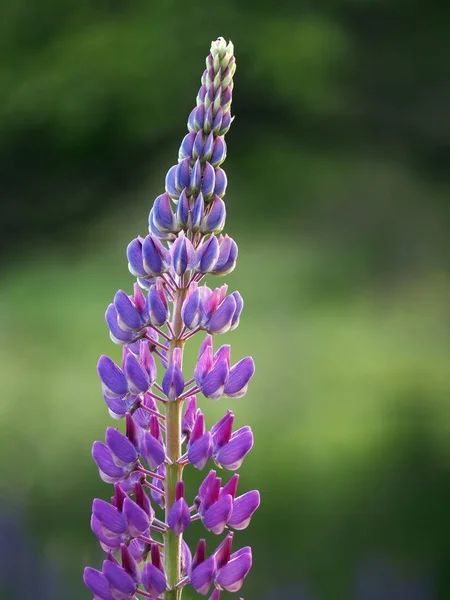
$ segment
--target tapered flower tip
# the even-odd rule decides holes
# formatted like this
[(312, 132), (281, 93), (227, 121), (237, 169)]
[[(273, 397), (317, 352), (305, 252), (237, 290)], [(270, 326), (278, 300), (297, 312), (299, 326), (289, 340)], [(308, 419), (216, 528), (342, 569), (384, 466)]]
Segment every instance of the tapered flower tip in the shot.
[(136, 331), (140, 330), (143, 324), (139, 313), (127, 294), (123, 290), (119, 290), (114, 297), (114, 305), (117, 312), (119, 325), (122, 329), (130, 331)]
[(189, 508), (184, 498), (182, 496), (174, 503), (169, 513), (167, 522), (170, 528), (178, 536), (184, 531), (186, 530), (190, 523), (190, 513)]
[(245, 456), (246, 456), (253, 446), (253, 434), (250, 427), (246, 426), (237, 431), (232, 435), (230, 440), (218, 453), (216, 457), (217, 462), (229, 470), (237, 470), (241, 465)]
[(216, 263), (219, 255), (219, 244), (217, 239), (213, 234), (208, 240), (201, 245), (198, 251), (199, 264), (198, 267), (199, 272), (203, 273), (207, 273), (211, 271)]
[[(165, 501), (163, 493), (164, 491), (164, 485), (160, 478), (153, 478), (152, 481), (153, 486), (161, 490), (161, 494), (153, 489), (151, 491), (151, 496), (154, 502), (162, 508), (165, 506)], [(158, 474), (164, 475), (165, 472), (160, 472), (160, 469), (158, 469)], [(164, 465), (161, 466), (164, 467)]]
[(161, 280), (159, 278), (154, 286), (152, 285), (149, 290), (147, 297), (147, 308), (152, 325), (159, 326), (164, 325), (169, 316), (169, 311), (167, 299), (165, 295)]
[(188, 451), (188, 458), (190, 463), (194, 465), (197, 469), (202, 470), (212, 455), (212, 440), (210, 432), (206, 432), (193, 442), (189, 444)]
[(180, 230), (177, 226), (170, 199), (169, 193), (162, 194), (156, 198), (152, 209), (153, 215), (153, 221), (157, 228), (164, 233), (175, 233)]
[(129, 498), (125, 498), (123, 505), (123, 514), (128, 524), (128, 529), (132, 537), (137, 537), (143, 534), (148, 528), (150, 523), (149, 516), (145, 511)]
[(202, 520), (205, 527), (217, 535), (221, 534), (224, 530), (225, 526), (233, 511), (233, 499), (229, 494), (222, 497), (207, 510)]
[(150, 523), (154, 520), (154, 511), (151, 505), (149, 497), (145, 491), (140, 481), (137, 481), (134, 486), (135, 498), (136, 504), (141, 508), (142, 508), (149, 518)]
[(146, 236), (142, 245), (142, 252), (143, 264), (146, 274), (154, 277), (158, 276), (167, 271), (170, 265), (170, 253), (156, 237), (150, 234)]
[(102, 355), (98, 362), (97, 369), (104, 388), (104, 393), (110, 397), (115, 397), (127, 394), (128, 392), (128, 387), (126, 378), (122, 371), (109, 357)]
[(126, 468), (117, 465), (113, 458), (112, 454), (109, 448), (101, 442), (97, 441), (93, 443), (92, 452), (92, 456), (98, 467), (101, 479), (107, 483), (114, 483), (124, 478), (127, 472)]
[(193, 569), (191, 574), (190, 583), (195, 590), (202, 595), (206, 595), (209, 591), (210, 588), (213, 583), (216, 571), (216, 564), (214, 554)]
[(220, 595), (221, 591), (219, 588), (215, 588), (209, 599), (210, 600), (220, 600)]
[(130, 331), (126, 331), (118, 325), (118, 316), (117, 311), (114, 304), (110, 304), (107, 309), (105, 315), (105, 319), (107, 324), (110, 331), (110, 337), (113, 342), (117, 344), (127, 344), (132, 342), (133, 338), (136, 334)]
[(183, 275), (187, 270), (191, 270), (198, 265), (198, 260), (197, 254), (191, 242), (182, 232), (173, 244), (170, 251), (171, 255), (173, 268), (178, 275)]
[(202, 310), (201, 295), (196, 282), (190, 285), (190, 293), (183, 304), (181, 314), (184, 323), (188, 328), (193, 329), (199, 325), (203, 316)]
[(144, 268), (143, 262), (142, 249), (142, 242), (140, 238), (136, 238), (128, 244), (127, 249), (128, 268), (132, 275), (136, 277), (146, 277), (147, 274)]
[(103, 534), (107, 537), (114, 537), (125, 532), (127, 528), (126, 522), (124, 517), (117, 509), (107, 502), (100, 499), (94, 499), (92, 508), (92, 512), (95, 518), (96, 518), (102, 529)]
[(110, 560), (105, 560), (103, 563), (102, 571), (106, 578), (110, 586), (113, 596), (119, 597), (124, 599), (130, 597), (136, 591), (136, 585), (132, 577), (127, 573), (125, 569)]
[(220, 571), (215, 581), (222, 587), (228, 591), (233, 593), (238, 591), (242, 586), (245, 578), (250, 570), (252, 563), (252, 555), (250, 547), (245, 547), (233, 554), (232, 554), (229, 561)]
[(232, 411), (228, 410), (226, 414), (212, 427), (211, 432), (213, 443), (214, 452), (216, 452), (227, 443), (230, 439), (232, 432), (233, 425), (234, 421), (234, 415)]
[(112, 595), (110, 585), (104, 574), (92, 568), (88, 567), (84, 569), (83, 579), (85, 584), (91, 591), (96, 599), (101, 600), (115, 600), (114, 596)]
[(129, 549), (125, 544), (121, 544), (120, 548), (121, 552), (122, 565), (125, 570), (132, 578), (135, 583), (139, 584), (141, 580), (141, 572), (137, 563), (135, 559)]
[(239, 476), (238, 474), (234, 474), (224, 486), (220, 491), (220, 496), (222, 496), (228, 494), (232, 496), (233, 500), (235, 499), (236, 494), (239, 480)]
[(166, 589), (167, 585), (166, 577), (164, 573), (158, 568), (151, 563), (147, 562), (144, 567), (142, 574), (142, 582), (145, 588), (150, 594), (156, 598), (160, 596)]
[(198, 565), (205, 561), (206, 557), (206, 540), (204, 539), (200, 539), (197, 545), (197, 546), (192, 562), (192, 571), (196, 569)]
[(202, 392), (205, 396), (214, 400), (217, 400), (221, 398), (224, 392), (229, 373), (228, 365), (226, 360), (222, 359), (217, 362), (217, 363), (210, 372), (206, 374), (201, 385)]
[(223, 392), (230, 397), (235, 398), (240, 398), (244, 396), (247, 390), (249, 382), (255, 371), (255, 365), (253, 359), (250, 357), (246, 357), (240, 361), (230, 369), (229, 376)]
[(188, 440), (194, 424), (195, 420), (195, 416), (197, 409), (197, 403), (196, 396), (194, 395), (187, 398), (185, 411), (183, 416), (182, 425), (182, 434), (186, 436)]
[(228, 532), (226, 536), (214, 553), (216, 560), (217, 569), (220, 570), (229, 561), (231, 554), (232, 545), (234, 534), (233, 532)]
[(236, 498), (233, 504), (233, 511), (227, 522), (229, 526), (236, 530), (241, 530), (246, 528), (250, 522), (252, 516), (259, 506), (260, 504), (260, 495), (257, 490), (253, 490)]
[(126, 358), (124, 367), (124, 371), (130, 392), (135, 395), (146, 392), (150, 385), (150, 380), (149, 373), (141, 365), (137, 359), (133, 354), (129, 354)]
[(106, 443), (111, 452), (113, 460), (119, 467), (123, 467), (131, 465), (137, 460), (137, 453), (135, 448), (128, 438), (116, 429), (109, 427), (108, 426), (105, 437)]
[(226, 206), (224, 201), (217, 195), (216, 195), (211, 203), (209, 210), (202, 220), (201, 227), (202, 233), (218, 233), (224, 228), (226, 217)]
[(164, 461), (165, 457), (165, 453), (164, 448), (160, 441), (151, 435), (150, 431), (146, 431), (144, 434), (141, 445), (141, 453), (144, 459), (147, 463), (149, 467), (153, 470), (160, 466)]

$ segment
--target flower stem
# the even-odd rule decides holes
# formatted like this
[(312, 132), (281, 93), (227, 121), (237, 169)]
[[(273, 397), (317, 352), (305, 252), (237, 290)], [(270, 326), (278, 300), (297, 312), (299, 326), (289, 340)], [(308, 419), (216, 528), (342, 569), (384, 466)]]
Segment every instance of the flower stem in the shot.
[[(166, 402), (166, 450), (168, 458), (173, 462), (166, 466), (165, 499), (165, 519), (167, 523), (170, 510), (176, 499), (176, 487), (177, 481), (181, 481), (183, 466), (177, 463), (181, 455), (182, 417), (182, 399)], [(169, 590), (164, 595), (165, 600), (180, 600), (182, 591), (174, 587), (180, 579), (181, 573), (181, 535), (177, 536), (172, 530), (168, 529), (165, 534), (165, 547), (164, 556), (165, 568)], [(181, 308), (188, 290), (184, 287), (175, 291), (173, 305), (173, 314), (171, 326), (175, 338), (170, 340), (168, 351), (168, 365), (172, 362), (174, 349), (178, 347), (182, 350), (185, 342), (178, 338), (183, 326), (181, 315)]]

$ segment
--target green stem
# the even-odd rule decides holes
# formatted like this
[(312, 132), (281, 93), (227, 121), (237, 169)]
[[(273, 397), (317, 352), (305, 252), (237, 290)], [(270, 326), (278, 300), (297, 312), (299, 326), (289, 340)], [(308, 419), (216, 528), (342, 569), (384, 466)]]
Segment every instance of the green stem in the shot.
[[(177, 481), (182, 480), (182, 466), (176, 463), (181, 456), (182, 400), (175, 400), (166, 404), (166, 448), (167, 454), (173, 464), (166, 466), (165, 495), (165, 513), (167, 522), (169, 512), (175, 501)], [(181, 547), (182, 535), (176, 536), (173, 531), (168, 530), (165, 535), (165, 556), (164, 560), (168, 586), (171, 590), (165, 592), (164, 600), (180, 600), (183, 591), (174, 589), (175, 584), (181, 579)], [(183, 326), (181, 315), (181, 308), (188, 290), (183, 288), (175, 292), (173, 306), (172, 327), (175, 337), (179, 336)], [(168, 360), (169, 364), (173, 361), (173, 350), (178, 347), (182, 350), (185, 342), (175, 339), (169, 342)]]

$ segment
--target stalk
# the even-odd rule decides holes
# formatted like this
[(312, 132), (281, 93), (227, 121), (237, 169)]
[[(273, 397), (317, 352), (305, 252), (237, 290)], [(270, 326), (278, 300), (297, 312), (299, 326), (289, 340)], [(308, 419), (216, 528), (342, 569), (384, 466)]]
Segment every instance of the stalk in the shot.
[[(166, 465), (165, 498), (165, 513), (167, 522), (169, 513), (175, 501), (176, 486), (177, 482), (182, 479), (182, 466), (177, 463), (182, 454), (181, 449), (181, 435), (182, 401), (178, 399), (166, 404), (166, 452), (173, 465)], [(177, 536), (170, 528), (165, 535), (165, 568), (169, 590), (164, 595), (165, 600), (180, 600), (183, 589), (174, 589), (181, 576), (181, 545), (182, 535)], [(174, 348), (179, 347), (183, 353), (184, 340), (175, 339), (180, 336), (183, 325), (181, 314), (181, 309), (187, 291), (184, 287), (175, 291), (173, 304), (172, 327), (176, 338), (169, 342), (168, 363), (172, 362)]]

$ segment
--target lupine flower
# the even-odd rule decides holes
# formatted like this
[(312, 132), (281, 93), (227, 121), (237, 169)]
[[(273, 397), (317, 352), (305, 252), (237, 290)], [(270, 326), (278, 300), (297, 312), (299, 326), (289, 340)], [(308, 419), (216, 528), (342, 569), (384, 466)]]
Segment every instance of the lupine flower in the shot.
[[(239, 323), (244, 303), (238, 291), (228, 292), (227, 284), (211, 289), (202, 282), (206, 275), (225, 275), (235, 268), (238, 252), (237, 243), (227, 235), (217, 235), (225, 227), (227, 178), (222, 166), (228, 152), (224, 137), (230, 126), (234, 67), (233, 45), (220, 38), (211, 46), (195, 107), (188, 117), (188, 132), (180, 146), (177, 163), (170, 168), (165, 179), (165, 190), (155, 200), (149, 215), (149, 235), (132, 239), (126, 251), (129, 272), (136, 278), (132, 293), (119, 289), (104, 314), (112, 341), (122, 346), (122, 364), (102, 355), (97, 365), (104, 399), (113, 419), (125, 418), (125, 432), (108, 426), (104, 443), (96, 440), (91, 453), (104, 482), (115, 484), (111, 502), (96, 498), (92, 505), (91, 527), (107, 557), (100, 571), (87, 567), (83, 579), (97, 600), (135, 600), (139, 595), (155, 598), (180, 598), (186, 584), (204, 596), (211, 593), (210, 600), (220, 600), (221, 589), (238, 592), (252, 564), (251, 550), (247, 547), (232, 553), (233, 532), (229, 532), (208, 557), (205, 540), (200, 539), (193, 557), (182, 533), (197, 521), (218, 537), (229, 527), (238, 530), (247, 527), (260, 502), (259, 491), (252, 490), (237, 496), (239, 475), (234, 474), (225, 481), (210, 469), (197, 491), (186, 489), (181, 477), (188, 465), (202, 470), (211, 459), (226, 470), (237, 470), (254, 443), (251, 427), (245, 426), (233, 432), (234, 413), (230, 410), (209, 430), (198, 394), (214, 400), (244, 397), (254, 372), (254, 362), (249, 356), (232, 365), (230, 345), (222, 345), (214, 354), (212, 336), (232, 331)], [(187, 341), (204, 331), (194, 373), (183, 373), (183, 350)], [(163, 370), (158, 375), (156, 363), (160, 362)]]

